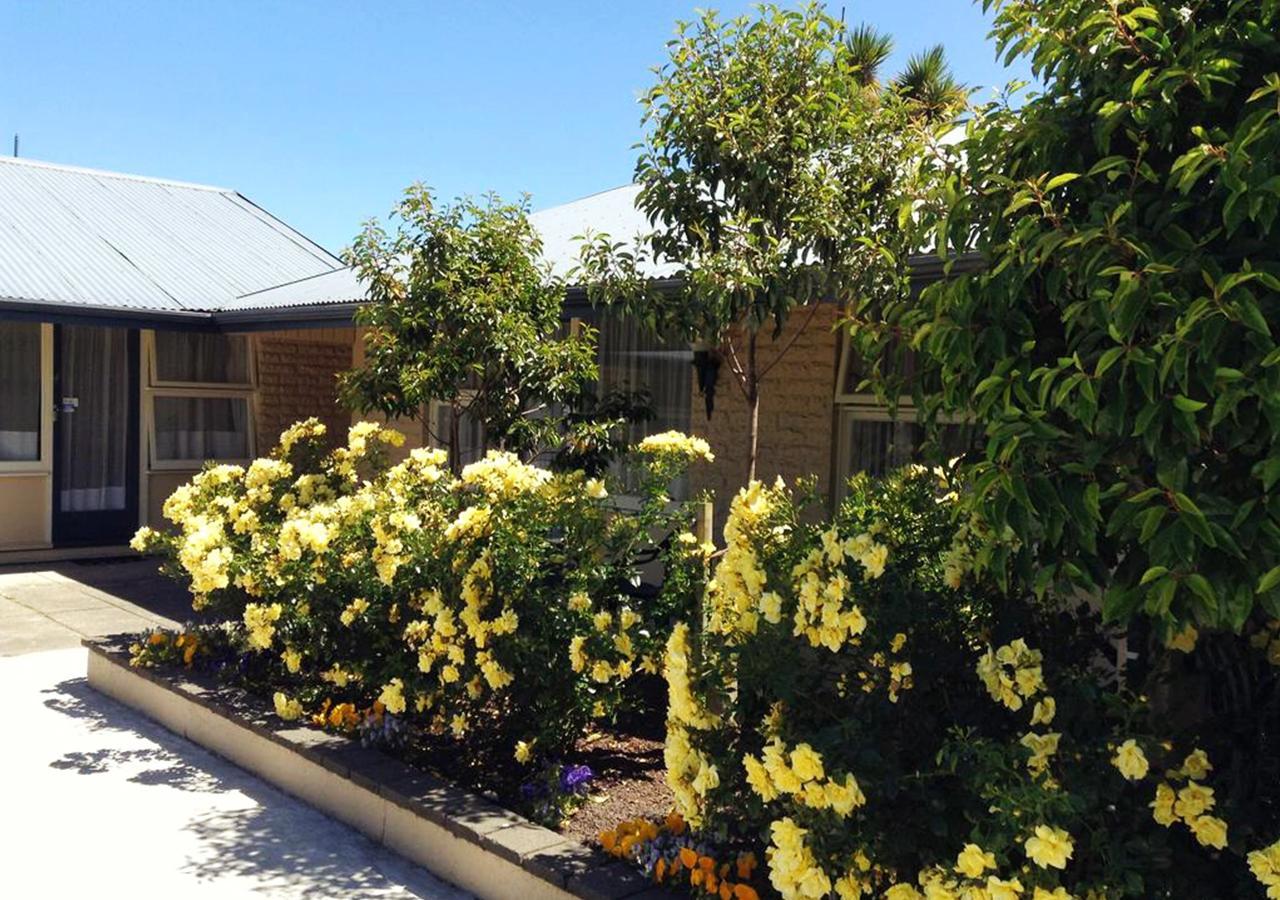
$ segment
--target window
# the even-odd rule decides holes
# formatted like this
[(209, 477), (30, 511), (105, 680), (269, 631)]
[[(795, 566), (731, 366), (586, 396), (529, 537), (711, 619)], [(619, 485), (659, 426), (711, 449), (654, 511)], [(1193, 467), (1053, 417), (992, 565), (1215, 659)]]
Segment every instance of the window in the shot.
[(40, 459), (40, 430), (42, 391), (42, 343), (41, 326), (37, 323), (0, 323), (0, 462), (34, 462)]
[(251, 386), (248, 340), (245, 336), (190, 332), (155, 332), (153, 384), (217, 384)]
[[(881, 475), (895, 468), (914, 462), (927, 462), (924, 451), (932, 449), (943, 459), (950, 459), (965, 452), (972, 446), (974, 428), (959, 418), (945, 420), (939, 428), (937, 448), (926, 448), (924, 428), (917, 421), (917, 411), (910, 396), (901, 396), (895, 414), (891, 413), (874, 394), (857, 392), (864, 374), (847, 336), (842, 348), (835, 401), (837, 410), (836, 456), (834, 478), (836, 500), (843, 496), (849, 478), (860, 472)], [(902, 362), (907, 385), (916, 376), (914, 360), (910, 355)]]
[(152, 467), (164, 469), (196, 469), (208, 460), (245, 461), (253, 457), (253, 372), (250, 342), (246, 336), (191, 332), (156, 332), (151, 336), (149, 357), (150, 453)]
[(248, 459), (251, 454), (248, 435), (248, 401), (244, 398), (189, 396), (155, 396), (154, 401), (154, 444), (157, 460), (179, 460)]
[[(690, 431), (693, 381), (692, 352), (687, 341), (675, 336), (657, 334), (635, 319), (627, 316), (606, 313), (593, 323), (598, 329), (598, 361), (600, 377), (598, 391), (602, 397), (612, 392), (646, 392), (653, 411), (653, 419), (628, 427), (627, 441), (633, 444), (648, 435), (673, 430)], [(672, 486), (671, 495), (676, 500), (688, 499), (687, 477), (682, 477)], [(626, 482), (628, 475), (620, 469), (617, 473)]]
[[(484, 454), (484, 436), (482, 423), (464, 411), (459, 415), (459, 464), (464, 466), (480, 459)], [(430, 404), (428, 428), (432, 443), (437, 447), (448, 449), (450, 441), (450, 431), (453, 412), (450, 404), (434, 401)], [(473, 398), (474, 392), (463, 391), (462, 404), (464, 407)]]

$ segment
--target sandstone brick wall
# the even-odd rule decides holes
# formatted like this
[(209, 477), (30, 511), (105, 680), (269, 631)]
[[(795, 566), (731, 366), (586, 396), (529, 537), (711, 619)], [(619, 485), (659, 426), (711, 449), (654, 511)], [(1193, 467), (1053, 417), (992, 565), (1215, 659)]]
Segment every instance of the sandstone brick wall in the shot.
[(320, 329), (263, 333), (256, 338), (256, 355), (258, 375), (257, 410), (257, 438), (259, 454), (265, 453), (274, 446), (281, 432), (296, 421), (314, 416), (323, 421), (335, 442), (344, 440), (351, 421), (351, 414), (337, 402), (335, 374), (351, 367), (353, 329)]
[[(796, 310), (775, 342), (765, 332), (757, 348), (762, 368), (770, 364), (795, 331), (801, 330), (795, 342), (762, 382), (757, 477), (768, 482), (780, 475), (790, 482), (799, 476), (817, 475), (819, 491), (829, 498), (834, 426), (833, 401), (840, 339), (833, 329), (840, 311), (836, 304), (822, 304), (804, 328), (810, 309)], [(746, 480), (749, 412), (745, 400), (727, 360), (721, 366), (713, 416), (708, 422), (703, 398), (693, 391), (691, 431), (709, 441), (716, 456), (715, 464), (695, 467), (690, 483), (694, 491), (709, 488), (715, 492), (715, 531), (718, 543), (730, 501)], [(735, 343), (744, 359), (741, 335)]]

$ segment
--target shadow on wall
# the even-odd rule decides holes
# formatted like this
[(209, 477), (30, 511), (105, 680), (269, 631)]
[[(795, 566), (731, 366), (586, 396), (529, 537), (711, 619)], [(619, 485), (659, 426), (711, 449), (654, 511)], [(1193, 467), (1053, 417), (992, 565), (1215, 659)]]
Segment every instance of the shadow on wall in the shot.
[(183, 829), (200, 849), (181, 864), (181, 870), (200, 882), (239, 877), (257, 883), (253, 890), (287, 895), (359, 898), (423, 897), (462, 900), (468, 895), (437, 882), (430, 874), (308, 806), (267, 785), (228, 762), (171, 733), (155, 723), (91, 689), (84, 678), (74, 678), (44, 690), (43, 704), (50, 710), (78, 720), (91, 734), (103, 734), (103, 748), (68, 752), (48, 763), (50, 767), (81, 775), (124, 780), (132, 784), (210, 795), (207, 808), (195, 815)]

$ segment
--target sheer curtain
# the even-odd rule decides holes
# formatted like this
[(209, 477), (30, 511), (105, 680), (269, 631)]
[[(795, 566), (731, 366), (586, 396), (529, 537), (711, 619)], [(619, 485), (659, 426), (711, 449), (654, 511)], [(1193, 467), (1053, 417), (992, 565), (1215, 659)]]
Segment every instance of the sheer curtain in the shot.
[(59, 398), (75, 398), (78, 402), (73, 411), (60, 411), (62, 434), (58, 464), (62, 473), (58, 508), (63, 511), (121, 510), (126, 508), (129, 385), (127, 333), (125, 329), (65, 325), (62, 329)]
[(39, 457), (41, 386), (41, 326), (37, 323), (0, 323), (0, 461), (36, 461)]
[(245, 384), (249, 383), (248, 346), (247, 339), (243, 336), (190, 332), (172, 332), (158, 331), (155, 335), (156, 371), (158, 381), (204, 384)]
[(244, 460), (250, 456), (248, 441), (248, 404), (245, 399), (236, 397), (156, 396), (154, 401), (155, 438), (156, 458), (162, 461)]
[[(603, 396), (613, 391), (648, 391), (655, 416), (648, 422), (629, 426), (627, 436), (632, 444), (649, 434), (671, 430), (688, 431), (690, 427), (692, 379), (692, 352), (687, 342), (675, 337), (665, 337), (657, 334), (632, 317), (606, 313), (599, 319), (599, 394)], [(682, 478), (672, 486), (671, 494), (676, 499), (686, 499), (688, 492), (687, 478)], [(626, 473), (619, 471), (619, 475), (625, 479)]]

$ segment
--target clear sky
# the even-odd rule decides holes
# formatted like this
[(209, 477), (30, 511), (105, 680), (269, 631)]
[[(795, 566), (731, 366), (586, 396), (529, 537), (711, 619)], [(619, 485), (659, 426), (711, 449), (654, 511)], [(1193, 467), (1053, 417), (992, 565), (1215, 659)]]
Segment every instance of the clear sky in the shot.
[[(535, 210), (630, 181), (639, 131), (638, 95), (649, 85), (677, 19), (692, 17), (696, 7), (714, 6), (728, 15), (749, 8), (747, 3), (682, 0), (475, 2), (329, 2), (325, 0), (0, 0), (0, 152), (11, 153), (13, 133), (20, 133), (22, 157), (233, 187), (335, 252), (347, 246), (364, 219), (387, 213), (407, 185), (420, 180), (446, 196), (495, 190), (509, 198), (528, 191)], [(939, 41), (946, 46), (958, 75), (968, 84), (998, 86), (1026, 72), (1002, 68), (986, 35), (990, 22), (971, 0), (848, 0), (828, 7), (851, 22), (868, 21), (896, 36), (898, 48), (890, 73), (911, 53)]]

